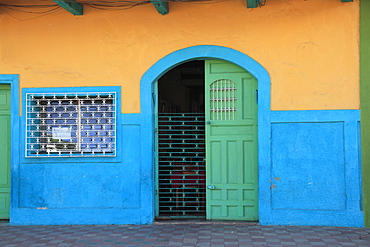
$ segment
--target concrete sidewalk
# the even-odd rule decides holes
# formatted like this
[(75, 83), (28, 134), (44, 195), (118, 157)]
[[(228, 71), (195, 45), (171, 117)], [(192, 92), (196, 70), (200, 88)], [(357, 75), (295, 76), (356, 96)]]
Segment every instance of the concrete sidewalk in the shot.
[(158, 222), (152, 225), (98, 225), (88, 226), (75, 225), (53, 226), (12, 226), (5, 224), (0, 224), (0, 247), (12, 247), (65, 246), (123, 246), (127, 247), (134, 246), (187, 246), (191, 247), (200, 246), (224, 246), (228, 247), (239, 246), (253, 246), (288, 247), (297, 246), (301, 247), (312, 246), (328, 246), (332, 247), (349, 246), (370, 246), (370, 228), (362, 228), (322, 227), (293, 226), (289, 227), (281, 226), (261, 226), (257, 224), (230, 222), (192, 222), (171, 221), (167, 222)]

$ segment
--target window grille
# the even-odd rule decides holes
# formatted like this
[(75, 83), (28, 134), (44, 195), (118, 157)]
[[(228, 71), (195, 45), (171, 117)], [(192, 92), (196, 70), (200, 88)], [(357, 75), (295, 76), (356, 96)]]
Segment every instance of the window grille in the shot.
[(26, 94), (27, 103), (26, 118), (27, 127), (26, 130), (26, 157), (34, 157), (97, 156), (115, 156), (116, 144), (116, 94), (113, 92), (104, 93), (98, 92), (96, 93), (30, 93)]
[(210, 85), (210, 120), (236, 120), (237, 103), (236, 105), (237, 97), (236, 91), (237, 91), (235, 82), (227, 79), (221, 79), (214, 82)]

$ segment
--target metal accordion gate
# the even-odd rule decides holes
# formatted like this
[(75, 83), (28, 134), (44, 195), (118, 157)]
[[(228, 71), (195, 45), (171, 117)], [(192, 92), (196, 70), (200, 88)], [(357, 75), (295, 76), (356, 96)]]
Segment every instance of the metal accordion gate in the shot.
[(157, 217), (180, 218), (205, 218), (206, 211), (205, 160), (205, 118), (204, 113), (159, 113), (157, 117), (158, 121), (157, 136), (158, 180), (157, 188), (158, 194)]

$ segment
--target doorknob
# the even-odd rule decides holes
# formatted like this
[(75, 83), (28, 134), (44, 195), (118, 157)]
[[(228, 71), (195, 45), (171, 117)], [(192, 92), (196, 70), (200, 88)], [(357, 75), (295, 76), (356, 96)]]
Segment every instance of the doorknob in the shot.
[(208, 185), (207, 188), (211, 190), (215, 189), (215, 186), (212, 185)]
[(209, 125), (212, 123), (210, 121), (206, 121), (206, 124)]

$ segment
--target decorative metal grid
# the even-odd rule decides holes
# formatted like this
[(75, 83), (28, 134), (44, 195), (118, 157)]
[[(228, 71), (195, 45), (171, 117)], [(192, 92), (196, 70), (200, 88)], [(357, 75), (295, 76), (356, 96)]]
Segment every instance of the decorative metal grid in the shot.
[(226, 79), (221, 79), (214, 82), (210, 85), (210, 120), (236, 120), (236, 114), (237, 108), (236, 101), (237, 101), (236, 90), (237, 90), (236, 85), (233, 81)]
[(204, 123), (205, 119), (204, 114), (190, 113), (160, 113), (158, 117), (158, 177), (159, 211), (159, 217), (183, 218), (188, 217), (199, 217), (204, 218), (206, 210), (205, 189), (205, 134)]
[(116, 96), (115, 92), (101, 93), (95, 93), (30, 93), (26, 94), (27, 105), (26, 112), (26, 119), (27, 125), (26, 132), (26, 157), (45, 157), (86, 156), (115, 156), (116, 127), (116, 106), (115, 102)]

